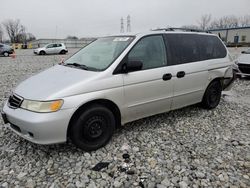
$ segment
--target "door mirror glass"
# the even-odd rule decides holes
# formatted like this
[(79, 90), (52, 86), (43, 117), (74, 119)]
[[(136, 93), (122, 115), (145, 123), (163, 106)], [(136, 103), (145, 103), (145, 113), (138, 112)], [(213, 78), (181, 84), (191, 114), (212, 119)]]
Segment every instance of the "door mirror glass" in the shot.
[(142, 69), (143, 63), (140, 61), (129, 61), (123, 65), (122, 70), (125, 74), (126, 73), (140, 70)]

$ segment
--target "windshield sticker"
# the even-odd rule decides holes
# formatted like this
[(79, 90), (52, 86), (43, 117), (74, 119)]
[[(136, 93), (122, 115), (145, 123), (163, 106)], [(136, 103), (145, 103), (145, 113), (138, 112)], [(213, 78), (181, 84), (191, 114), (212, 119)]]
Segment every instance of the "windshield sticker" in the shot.
[(115, 42), (122, 41), (127, 41), (131, 38), (129, 37), (117, 37), (112, 41), (117, 41)]

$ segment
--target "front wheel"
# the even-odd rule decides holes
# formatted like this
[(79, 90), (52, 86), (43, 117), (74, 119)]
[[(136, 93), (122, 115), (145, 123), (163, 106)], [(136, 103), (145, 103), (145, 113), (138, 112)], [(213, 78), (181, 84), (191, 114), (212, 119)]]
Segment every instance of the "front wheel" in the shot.
[(4, 52), (3, 54), (6, 58), (7, 56), (8, 58), (9, 54), (8, 52)]
[(218, 106), (219, 103), (221, 98), (222, 88), (221, 83), (218, 81), (212, 81), (214, 82), (210, 83), (206, 90), (201, 103), (202, 107), (206, 109), (212, 109)]
[(39, 55), (45, 55), (46, 54), (45, 51), (41, 51), (40, 50)]
[(115, 119), (113, 114), (110, 110), (103, 106), (97, 105), (92, 105), (86, 110), (81, 113), (72, 123), (72, 125), (70, 131), (70, 137), (73, 143), (78, 147), (86, 151), (90, 151), (95, 150), (107, 144), (107, 143), (111, 138), (115, 129)]

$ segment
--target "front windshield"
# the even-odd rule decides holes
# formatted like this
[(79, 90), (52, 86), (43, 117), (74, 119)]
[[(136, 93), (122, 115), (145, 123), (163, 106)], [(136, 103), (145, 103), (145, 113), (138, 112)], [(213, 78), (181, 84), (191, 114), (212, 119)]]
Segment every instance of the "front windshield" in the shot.
[(69, 66), (71, 65), (79, 68), (83, 68), (86, 70), (91, 70), (100, 71), (104, 70), (112, 64), (113, 62), (124, 50), (132, 41), (134, 37), (130, 36), (120, 36), (116, 37), (110, 37), (100, 38), (85, 47), (71, 57), (67, 60), (66, 60), (64, 64)]

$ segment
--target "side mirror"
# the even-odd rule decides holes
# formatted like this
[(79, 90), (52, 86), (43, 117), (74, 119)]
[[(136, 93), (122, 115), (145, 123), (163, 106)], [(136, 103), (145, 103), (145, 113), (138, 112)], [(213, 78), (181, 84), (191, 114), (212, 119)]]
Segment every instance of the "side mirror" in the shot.
[(140, 70), (142, 69), (143, 63), (140, 61), (129, 61), (123, 65), (122, 68), (122, 72), (125, 73), (131, 72), (135, 71)]
[(243, 54), (247, 53), (245, 51), (241, 51), (242, 55)]

